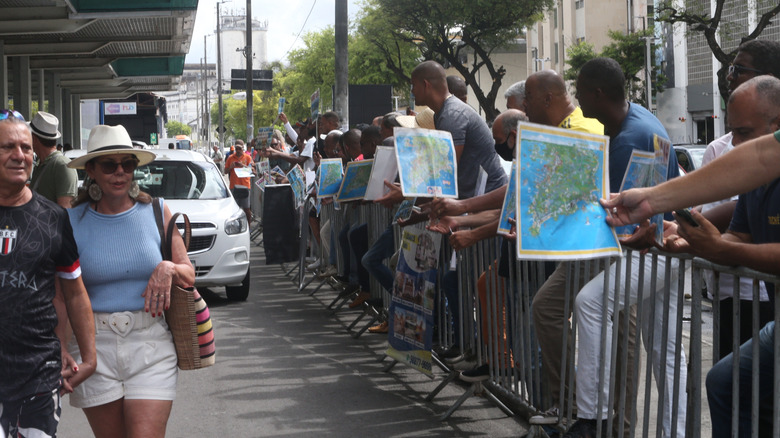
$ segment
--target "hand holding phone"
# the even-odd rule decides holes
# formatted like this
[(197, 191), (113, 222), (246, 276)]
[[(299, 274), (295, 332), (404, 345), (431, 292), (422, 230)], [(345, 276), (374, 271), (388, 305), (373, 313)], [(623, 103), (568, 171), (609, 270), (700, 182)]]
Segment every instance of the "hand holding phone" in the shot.
[(691, 213), (689, 209), (682, 209), (676, 210), (674, 212), (678, 220), (681, 219), (690, 225), (694, 227), (699, 227), (699, 223), (696, 221)]

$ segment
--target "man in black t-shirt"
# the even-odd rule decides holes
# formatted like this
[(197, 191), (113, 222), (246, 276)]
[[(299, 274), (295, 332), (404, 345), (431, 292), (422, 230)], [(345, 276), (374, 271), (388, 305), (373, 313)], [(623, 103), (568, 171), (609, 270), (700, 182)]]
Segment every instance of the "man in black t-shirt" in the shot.
[[(96, 365), (94, 321), (88, 296), (81, 279), (77, 248), (66, 211), (25, 187), (32, 167), (33, 151), (30, 130), (19, 113), (0, 109), (0, 309), (4, 310), (0, 323), (0, 422), (0, 436), (16, 436), (23, 432), (29, 436), (55, 436), (60, 412), (59, 395), (70, 391), (94, 372)], [(65, 326), (66, 309), (84, 361), (76, 365), (68, 354), (63, 362), (61, 352), (64, 347), (58, 334), (65, 335), (58, 329)], [(64, 299), (61, 313), (55, 310), (55, 281), (60, 284)]]

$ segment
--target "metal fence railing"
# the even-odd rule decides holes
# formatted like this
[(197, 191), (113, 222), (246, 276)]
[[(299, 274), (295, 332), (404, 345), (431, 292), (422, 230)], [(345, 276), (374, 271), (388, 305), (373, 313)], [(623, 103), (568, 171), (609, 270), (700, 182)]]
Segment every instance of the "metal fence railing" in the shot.
[[(737, 276), (735, 296), (739, 296), (739, 278), (753, 279), (754, 314), (758, 314), (759, 283), (776, 284), (780, 278), (741, 268), (719, 266), (683, 255), (626, 251), (623, 257), (558, 263), (515, 260), (513, 246), (492, 237), (454, 254), (444, 237), (440, 255), (435, 314), (434, 344), (443, 350), (456, 344), (469, 357), (471, 366), (488, 364), (489, 378), (468, 390), (464, 397), (481, 392), (508, 405), (516, 414), (529, 418), (543, 413), (543, 420), (531, 419), (532, 428), (542, 424), (564, 431), (579, 418), (603, 419), (595, 424), (597, 431), (616, 436), (697, 437), (714, 433), (704, 384), (707, 374), (719, 360), (718, 331), (722, 314), (719, 286), (710, 289), (711, 300), (702, 294), (702, 274), (704, 270)], [(725, 392), (745, 395), (729, 399), (730, 414), (715, 419), (718, 424), (733, 417), (726, 436), (743, 436), (738, 413), (746, 408), (751, 436), (780, 436), (778, 406), (770, 401), (780, 388), (776, 351), (778, 337), (771, 334), (769, 354), (755, 341), (749, 350), (739, 348), (740, 305), (734, 305), (728, 311), (734, 322), (729, 387)], [(366, 223), (369, 248), (388, 227), (392, 213), (378, 205), (366, 204), (335, 210), (332, 204), (322, 206), (321, 223), (330, 222), (330, 234), (338, 233), (348, 224)], [(372, 317), (370, 324), (385, 318), (389, 295), (374, 278), (371, 282), (372, 305), (361, 309)], [(433, 358), (445, 376), (438, 388), (427, 397), (431, 401), (442, 387), (453, 382), (459, 373), (451, 363)], [(554, 291), (560, 306), (546, 316), (542, 297)], [(768, 361), (773, 374), (769, 381), (759, 379), (761, 360)], [(343, 273), (345, 258), (335, 238), (338, 270)], [(751, 336), (758, 340), (762, 326), (756, 318), (751, 325)], [(753, 359), (747, 372), (739, 369), (740, 359)], [(558, 383), (546, 374), (554, 367)], [(774, 319), (780, 314), (780, 308), (774, 307)], [(740, 371), (749, 377), (739, 381)], [(556, 342), (546, 342), (549, 337), (558, 337)], [(399, 246), (397, 225), (395, 247)], [(321, 239), (332, 239), (323, 232)], [(357, 319), (348, 328), (357, 327)]]

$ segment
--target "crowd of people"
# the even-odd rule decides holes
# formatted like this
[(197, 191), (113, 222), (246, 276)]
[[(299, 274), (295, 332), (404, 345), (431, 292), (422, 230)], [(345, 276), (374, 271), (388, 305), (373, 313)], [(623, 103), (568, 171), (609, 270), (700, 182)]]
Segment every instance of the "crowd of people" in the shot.
[[(62, 394), (70, 394), (70, 404), (83, 409), (96, 436), (163, 437), (176, 393), (176, 353), (163, 314), (170, 304), (170, 285), (192, 286), (196, 277), (179, 234), (174, 235), (172, 261), (163, 260), (154, 203), (160, 206), (165, 224), (172, 216), (164, 202), (140, 191), (132, 177), (134, 169), (155, 159), (151, 152), (135, 149), (125, 128), (98, 125), (90, 132), (86, 155), (69, 162), (57, 149), (58, 119), (42, 110), (28, 124), (18, 112), (0, 110), (0, 259), (0, 302), (8, 312), (0, 322), (6, 340), (0, 343), (0, 435), (55, 436)], [(458, 198), (420, 199), (412, 216), (388, 225), (375, 240), (369, 239), (369, 225), (360, 219), (357, 202), (342, 204), (344, 221), (335, 221), (311, 203), (305, 210), (312, 233), (311, 260), (307, 268), (323, 279), (332, 278), (351, 308), (384, 305), (371, 297), (371, 278), (392, 295), (394, 275), (387, 262), (399, 248), (394, 227), (426, 222), (429, 230), (444, 233), (454, 251), (496, 236), (499, 215), (509, 182), (504, 163), (514, 160), (520, 121), (609, 136), (609, 190), (618, 193), (633, 150), (654, 151), (655, 137), (670, 138), (654, 114), (628, 100), (622, 68), (611, 58), (596, 58), (583, 65), (575, 82), (575, 104), (563, 78), (552, 70), (539, 71), (507, 89), (506, 110), (489, 124), (467, 103), (467, 84), (432, 60), (419, 63), (410, 74), (417, 112), (379, 114), (371, 124), (341, 131), (339, 115), (332, 111), (293, 127), (284, 113), (278, 114), (285, 130), (274, 130), (266, 145), (236, 141), (229, 154), (214, 146), (211, 159), (228, 175), (231, 194), (251, 222), (251, 178), (236, 171), (264, 159), (282, 172), (274, 176), (279, 183), (297, 165), (310, 182), (323, 159), (340, 159), (343, 164), (373, 158), (378, 146), (394, 146), (394, 128), (434, 129), (451, 133), (457, 164)], [(710, 144), (703, 168), (680, 178), (675, 154), (670, 154), (665, 183), (654, 187), (628, 190), (602, 202), (613, 226), (635, 224), (633, 234), (621, 242), (635, 251), (654, 247), (670, 253), (688, 253), (727, 265), (739, 265), (773, 274), (779, 274), (780, 198), (776, 199), (780, 150), (780, 42), (749, 41), (742, 44), (729, 72), (728, 120), (730, 133)], [(609, 262), (600, 269), (576, 269), (572, 261), (544, 264), (546, 280), (531, 298), (532, 325), (539, 345), (542, 375), (551, 397), (545, 407), (552, 416), (565, 408), (559, 393), (573, 393), (577, 420), (569, 426), (565, 436), (590, 437), (606, 430), (604, 420), (613, 409), (629, 412), (635, 405), (635, 386), (629, 383), (624, 407), (610, 394), (614, 386), (600, 385), (598, 373), (614, 376), (627, 366), (603, 361), (603, 352), (612, 350), (613, 329), (633, 339), (639, 325), (659, 393), (664, 393), (661, 424), (662, 436), (685, 435), (688, 414), (685, 389), (675, 401), (668, 395), (686, 386), (687, 368), (675, 322), (679, 318), (676, 261), (656, 279), (637, 251), (622, 263), (629, 264), (631, 276), (622, 279), (625, 295), (603, 287), (617, 284), (622, 271)], [(707, 391), (714, 436), (728, 436), (734, 426), (742, 437), (751, 433), (752, 344), (758, 343), (760, 435), (771, 430), (774, 368), (773, 284), (762, 285), (758, 315), (753, 315), (752, 295), (726, 275), (707, 279), (721, 306), (719, 361), (707, 375)], [(440, 360), (452, 364), (473, 358), (463, 318), (474, 318), (473, 309), (459, 309), (459, 268), (442, 267), (440, 290), (452, 341), (433, 350)], [(505, 284), (515, 266), (508, 236), (490, 269), (479, 276), (480, 301), (488, 282)], [(577, 322), (575, 386), (569, 389), (561, 377), (564, 351), (573, 358), (572, 312)], [(374, 202), (394, 211), (404, 199), (398, 181), (384, 181), (388, 192)], [(490, 378), (486, 361), (460, 373), (463, 381), (476, 382)], [(645, 220), (655, 213), (665, 213), (663, 244), (654, 241), (655, 227)], [(693, 223), (679, 220), (671, 211), (692, 205)], [(737, 339), (732, 339), (732, 307), (743, 313)], [(738, 360), (739, 394), (732, 393), (733, 363)], [(88, 178), (77, 192), (75, 169), (85, 169)], [(763, 328), (758, 338), (752, 338), (751, 319), (758, 317)], [(388, 320), (368, 329), (374, 333), (388, 333)], [(739, 398), (739, 417), (731, 419), (732, 398)], [(623, 356), (630, 366), (637, 360), (633, 347)], [(615, 313), (630, 323), (613, 325)], [(630, 309), (641, 300), (642, 316)], [(484, 187), (479, 187), (480, 168), (485, 173)], [(743, 343), (736, 357), (731, 345)], [(308, 196), (318, 198), (312, 183)]]

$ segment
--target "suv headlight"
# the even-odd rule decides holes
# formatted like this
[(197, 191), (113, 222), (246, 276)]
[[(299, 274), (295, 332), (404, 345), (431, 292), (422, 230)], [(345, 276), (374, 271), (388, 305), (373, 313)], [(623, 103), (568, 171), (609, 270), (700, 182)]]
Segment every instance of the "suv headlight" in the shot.
[(231, 235), (238, 234), (242, 233), (246, 231), (248, 227), (248, 223), (244, 211), (240, 211), (225, 221), (225, 230), (226, 234)]

